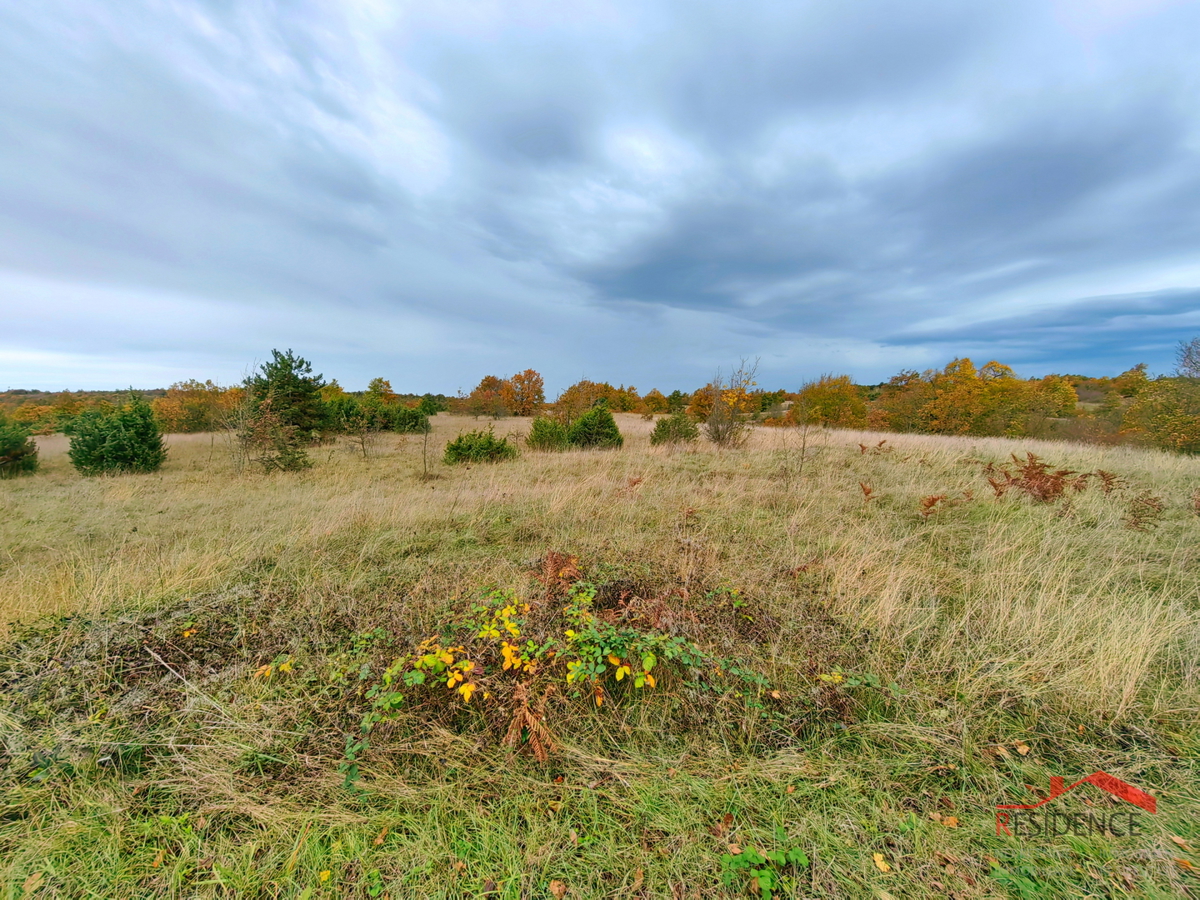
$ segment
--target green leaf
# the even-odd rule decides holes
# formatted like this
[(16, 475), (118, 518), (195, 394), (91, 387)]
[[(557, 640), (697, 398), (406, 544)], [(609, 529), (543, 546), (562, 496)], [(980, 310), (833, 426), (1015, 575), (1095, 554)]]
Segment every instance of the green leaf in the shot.
[(652, 670), (656, 664), (657, 660), (653, 653), (646, 653), (642, 659), (642, 664), (644, 671), (648, 672)]

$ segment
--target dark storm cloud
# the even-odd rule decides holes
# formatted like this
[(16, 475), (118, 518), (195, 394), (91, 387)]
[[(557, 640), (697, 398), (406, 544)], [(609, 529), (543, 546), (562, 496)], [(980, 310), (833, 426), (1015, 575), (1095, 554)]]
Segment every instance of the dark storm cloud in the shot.
[(273, 346), (292, 345), (352, 387), (380, 373), (413, 390), (467, 388), (483, 374), (537, 366), (557, 388), (581, 376), (685, 387), (739, 356), (763, 356), (764, 377), (787, 385), (835, 368), (869, 381), (964, 354), (1002, 359), (1024, 371), (1118, 371), (1142, 360), (1165, 370), (1175, 342), (1200, 330), (1200, 72), (1189, 38), (1200, 31), (1195, 4), (1067, 0), (974, 7), (959, 3), (622, 3), (272, 4), (219, 0), (106, 4), (51, 0), (0, 10), (0, 299), (7, 325), (0, 339), (0, 381), (33, 386), (151, 383), (198, 375), (233, 379)]

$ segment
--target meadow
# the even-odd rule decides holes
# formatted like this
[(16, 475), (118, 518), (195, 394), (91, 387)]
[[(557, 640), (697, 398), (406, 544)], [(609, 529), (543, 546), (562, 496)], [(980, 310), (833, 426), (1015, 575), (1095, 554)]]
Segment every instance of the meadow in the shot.
[[(82, 478), (68, 465), (65, 436), (39, 437), (43, 469), (35, 476), (0, 482), (0, 785), (0, 892), (5, 897), (832, 897), (1178, 897), (1200, 893), (1200, 458), (1130, 447), (763, 427), (740, 449), (650, 447), (650, 422), (618, 414), (623, 450), (523, 454), (511, 463), (449, 467), (440, 462), (444, 443), (480, 421), (438, 414), (430, 437), (383, 435), (367, 457), (345, 440), (313, 450), (314, 468), (297, 474), (236, 471), (221, 434), (170, 435), (168, 463), (156, 474)], [(566, 651), (561, 610), (579, 602), (583, 620), (673, 653), (617, 679), (624, 655), (584, 688), (561, 677), (552, 651), (537, 657), (537, 679), (487, 669), (474, 694), (416, 679), (427, 638), (462, 660), (496, 621)], [(1038, 802), (1056, 775), (1072, 783), (1101, 769), (1157, 797), (1138, 835), (1068, 834), (1039, 839), (997, 834), (996, 805)], [(1051, 497), (1010, 485), (1030, 453), (1071, 474)], [(1059, 802), (1074, 810), (1108, 812), (1124, 803), (1087, 786)], [(496, 434), (527, 432), (529, 419), (497, 420)], [(392, 671), (405, 696), (386, 708)]]

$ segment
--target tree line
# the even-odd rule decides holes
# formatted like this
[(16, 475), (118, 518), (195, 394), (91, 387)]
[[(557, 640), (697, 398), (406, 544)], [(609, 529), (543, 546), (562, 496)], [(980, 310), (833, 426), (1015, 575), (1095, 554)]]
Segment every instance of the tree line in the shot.
[(211, 381), (186, 380), (163, 390), (122, 397), (100, 392), (51, 395), (28, 391), (0, 393), (0, 478), (36, 470), (36, 447), (29, 435), (67, 432), (82, 458), (76, 466), (86, 472), (156, 468), (164, 454), (160, 441), (135, 459), (125, 447), (139, 442), (130, 435), (222, 431), (235, 436), (241, 458), (271, 468), (297, 468), (308, 464), (304, 448), (339, 435), (349, 436), (367, 454), (372, 437), (382, 432), (423, 433), (430, 429), (429, 417), (441, 412), (488, 418), (520, 416), (538, 419), (535, 438), (547, 447), (578, 445), (584, 432), (575, 424), (592, 409), (672, 418), (660, 435), (691, 435), (698, 424), (716, 444), (735, 442), (730, 436), (749, 424), (780, 427), (815, 426), (929, 434), (1055, 438), (1106, 443), (1139, 442), (1183, 453), (1200, 453), (1200, 339), (1180, 344), (1174, 373), (1151, 378), (1144, 363), (1111, 378), (1053, 374), (1039, 379), (1022, 379), (1008, 366), (993, 360), (979, 367), (969, 358), (954, 359), (941, 369), (903, 371), (879, 385), (860, 385), (846, 374), (828, 374), (801, 385), (797, 391), (762, 389), (754, 381), (753, 369), (743, 366), (692, 391), (652, 389), (642, 394), (635, 387), (581, 379), (548, 403), (542, 376), (532, 368), (506, 377), (486, 375), (472, 391), (454, 396), (397, 393), (385, 378), (374, 378), (363, 392), (350, 392), (313, 370), (312, 363), (290, 350), (277, 351), (240, 385), (223, 387)]

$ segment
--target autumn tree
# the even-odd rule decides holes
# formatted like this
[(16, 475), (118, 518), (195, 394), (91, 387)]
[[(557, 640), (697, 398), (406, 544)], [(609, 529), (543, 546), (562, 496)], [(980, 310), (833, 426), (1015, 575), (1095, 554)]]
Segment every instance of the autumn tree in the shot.
[(544, 384), (542, 376), (532, 368), (512, 376), (507, 382), (506, 398), (511, 414), (518, 416), (535, 416), (545, 403)]
[(652, 389), (643, 396), (642, 401), (647, 412), (651, 414), (666, 413), (669, 409), (669, 399), (657, 389)]
[(371, 401), (382, 405), (389, 406), (399, 402), (399, 396), (393, 391), (391, 383), (381, 377), (376, 377), (369, 382), (366, 394)]
[(917, 433), (925, 430), (925, 407), (933, 397), (933, 387), (930, 379), (913, 370), (905, 370), (892, 377), (887, 383), (881, 386), (879, 395), (868, 412), (868, 427), (906, 433)]
[(239, 402), (244, 390), (238, 387), (224, 388), (209, 380), (203, 382), (193, 379), (172, 384), (163, 396), (155, 398), (151, 403), (155, 418), (162, 430), (167, 433), (194, 433), (218, 430), (226, 413)]
[(757, 362), (751, 364), (744, 359), (727, 378), (718, 373), (707, 389), (708, 414), (704, 422), (705, 435), (715, 444), (721, 447), (736, 447), (741, 445), (749, 435), (752, 417), (756, 411), (757, 405), (750, 392), (755, 385)]
[(1200, 454), (1200, 379), (1188, 377), (1158, 378), (1142, 388), (1125, 414), (1124, 427), (1127, 432), (1140, 436), (1159, 447), (1178, 452)]
[(800, 424), (808, 423), (840, 428), (861, 428), (867, 425), (867, 406), (862, 392), (848, 375), (837, 375), (827, 374), (801, 388), (791, 411), (793, 420)]
[(461, 412), (475, 417), (486, 416), (497, 418), (508, 414), (507, 393), (511, 398), (511, 385), (506, 388), (506, 381), (492, 374), (482, 378), (479, 384), (465, 397), (461, 397), (458, 405)]
[(597, 383), (585, 379), (570, 386), (561, 393), (555, 402), (555, 412), (560, 421), (567, 423), (573, 422), (588, 410), (602, 403), (610, 408), (617, 389), (605, 382)]

